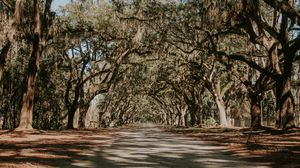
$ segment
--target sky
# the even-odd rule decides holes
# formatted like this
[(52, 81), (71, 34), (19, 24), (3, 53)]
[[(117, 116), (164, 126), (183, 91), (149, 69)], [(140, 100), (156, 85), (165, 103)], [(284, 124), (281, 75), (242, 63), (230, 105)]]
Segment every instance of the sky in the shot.
[(62, 6), (69, 2), (71, 0), (54, 0), (52, 4), (52, 9), (54, 10), (56, 10), (60, 7), (58, 6)]

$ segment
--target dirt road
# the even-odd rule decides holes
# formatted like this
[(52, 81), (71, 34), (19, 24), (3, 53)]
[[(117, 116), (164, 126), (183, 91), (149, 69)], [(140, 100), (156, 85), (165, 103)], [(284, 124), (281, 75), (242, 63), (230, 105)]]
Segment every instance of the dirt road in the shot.
[(96, 156), (92, 164), (85, 163), (78, 164), (78, 166), (83, 166), (110, 168), (127, 167), (144, 168), (148, 167), (163, 168), (211, 168), (215, 167), (219, 168), (228, 167), (256, 167), (254, 168), (263, 167), (270, 167), (267, 163), (261, 164), (243, 160), (242, 159), (227, 152), (224, 152), (225, 148), (223, 147), (207, 145), (207, 142), (202, 142), (196, 139), (186, 137), (175, 134), (163, 132), (163, 131), (155, 127), (143, 128), (131, 130), (123, 130), (118, 132), (117, 139), (112, 145), (96, 153)]
[[(0, 134), (0, 167), (68, 167), (83, 168), (88, 167), (111, 168), (129, 167), (132, 168), (146, 168), (150, 167), (161, 168), (211, 168), (215, 167), (219, 168), (228, 167), (253, 167), (257, 168), (262, 167), (275, 167), (270, 163), (259, 163), (252, 159), (247, 160), (231, 153), (227, 151), (225, 147), (210, 145), (207, 142), (181, 135), (166, 132), (156, 127), (146, 127), (142, 128), (132, 128), (120, 129), (89, 131), (49, 132), (28, 134), (6, 133)], [(277, 165), (280, 167), (295, 167), (290, 165)]]

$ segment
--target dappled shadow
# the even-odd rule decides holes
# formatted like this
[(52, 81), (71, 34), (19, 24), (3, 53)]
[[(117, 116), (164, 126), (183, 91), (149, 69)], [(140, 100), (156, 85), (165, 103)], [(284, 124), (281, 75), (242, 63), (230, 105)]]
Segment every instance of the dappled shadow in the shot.
[[(149, 167), (166, 168), (181, 167), (190, 168), (231, 167), (299, 167), (299, 153), (300, 149), (297, 131), (289, 134), (278, 135), (269, 137), (270, 142), (261, 143), (261, 139), (257, 137), (263, 135), (255, 135), (248, 145), (244, 143), (247, 135), (243, 134), (243, 130), (233, 131), (216, 129), (199, 131), (195, 130), (186, 135), (177, 134), (166, 132), (154, 127), (148, 128), (113, 129), (97, 130), (83, 130), (54, 132), (48, 131), (40, 133), (33, 132), (25, 134), (16, 132), (5, 133), (0, 136), (0, 167), (73, 167), (77, 168), (90, 167), (113, 168), (126, 167)], [(263, 153), (270, 150), (271, 146), (278, 145), (274, 139), (279, 136), (292, 138), (295, 135), (295, 144), (291, 143), (290, 146), (284, 145), (283, 151), (277, 148), (271, 152)], [(223, 146), (219, 144), (227, 144)], [(270, 144), (269, 148), (266, 144)], [(235, 145), (228, 145), (230, 143)]]
[(111, 131), (95, 130), (93, 131), (75, 131), (47, 132), (41, 133), (31, 132), (27, 133), (19, 132), (11, 132), (7, 134), (2, 134), (0, 137), (0, 167), (50, 167), (90, 167), (85, 165), (81, 166), (79, 165), (85, 162), (95, 155), (95, 153), (105, 146), (109, 146), (113, 141), (113, 136)]
[[(247, 128), (243, 129), (225, 129), (221, 128), (207, 129), (200, 129), (196, 128), (190, 129), (174, 129), (170, 131), (173, 132), (196, 138), (209, 142), (211, 144), (217, 145), (226, 146), (225, 151), (233, 153), (239, 156), (243, 159), (252, 162), (269, 163), (271, 167), (300, 167), (300, 129), (298, 128), (287, 130), (282, 130), (264, 127), (258, 129), (254, 129), (249, 139), (249, 134), (251, 129)], [(247, 144), (248, 137), (249, 140)]]
[(140, 129), (130, 132), (119, 132), (119, 139), (109, 148), (105, 149), (99, 153), (99, 158), (102, 158), (106, 162), (113, 163), (113, 165), (105, 165), (108, 167), (159, 167), (163, 168), (180, 167), (193, 167), (197, 168), (216, 167), (251, 167), (264, 166), (268, 167), (269, 163), (259, 163), (246, 161), (242, 157), (234, 156), (232, 152), (226, 152), (224, 147), (218, 146), (207, 145), (206, 142), (202, 142), (194, 138), (189, 138), (174, 134), (162, 132), (159, 130)]

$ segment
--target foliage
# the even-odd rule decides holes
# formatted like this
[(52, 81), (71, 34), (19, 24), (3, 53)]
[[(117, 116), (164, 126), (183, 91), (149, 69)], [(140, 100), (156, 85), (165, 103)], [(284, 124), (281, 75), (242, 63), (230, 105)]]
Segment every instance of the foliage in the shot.
[[(42, 53), (34, 90), (33, 127), (41, 129), (59, 129), (79, 127), (88, 127), (92, 122), (94, 127), (120, 126), (136, 122), (151, 122), (181, 127), (222, 125), (221, 126), (240, 125), (241, 121), (252, 120), (251, 126), (260, 126), (260, 118), (271, 123), (277, 121), (277, 126), (283, 128), (294, 126), (295, 107), (299, 107), (299, 94), (297, 70), (299, 70), (298, 55), (300, 37), (293, 32), (293, 27), (299, 24), (298, 13), (288, 1), (208, 0), (199, 1), (195, 0), (183, 1), (172, 0), (164, 1), (136, 1), (74, 0), (61, 9), (60, 13), (49, 12), (45, 15), (46, 1), (41, 1), (41, 11), (44, 29), (49, 29), (48, 33), (42, 33)], [(4, 122), (2, 128), (12, 129), (18, 126), (27, 77), (31, 70), (28, 65), (33, 48), (31, 44), (34, 39), (34, 15), (28, 11), (33, 10), (33, 2), (26, 1), (21, 11), (22, 19), (17, 27), (13, 21), (17, 16), (10, 7), (17, 5), (16, 0), (6, 4), (0, 0), (0, 14), (1, 88), (0, 113)], [(9, 52), (5, 52), (5, 45), (9, 45)], [(96, 100), (97, 107), (93, 110), (92, 106)]]

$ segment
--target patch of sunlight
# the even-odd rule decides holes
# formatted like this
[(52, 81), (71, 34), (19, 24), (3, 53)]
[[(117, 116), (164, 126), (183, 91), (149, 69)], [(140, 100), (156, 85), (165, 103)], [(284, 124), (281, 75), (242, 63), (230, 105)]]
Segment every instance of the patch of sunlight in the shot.
[(183, 157), (181, 155), (172, 153), (158, 153), (157, 156), (169, 158), (176, 159), (180, 159)]
[(94, 167), (94, 163), (91, 161), (86, 161), (78, 160), (74, 160), (74, 163), (72, 163), (72, 167)]
[(208, 151), (213, 150), (217, 150), (224, 149), (224, 147), (212, 146), (202, 146), (195, 144), (189, 145), (191, 144), (169, 144), (171, 143), (166, 144), (168, 143), (164, 144), (163, 143), (161, 144), (156, 145), (161, 148), (162, 147), (164, 147), (168, 149), (173, 148), (191, 149), (192, 150), (206, 150)]

